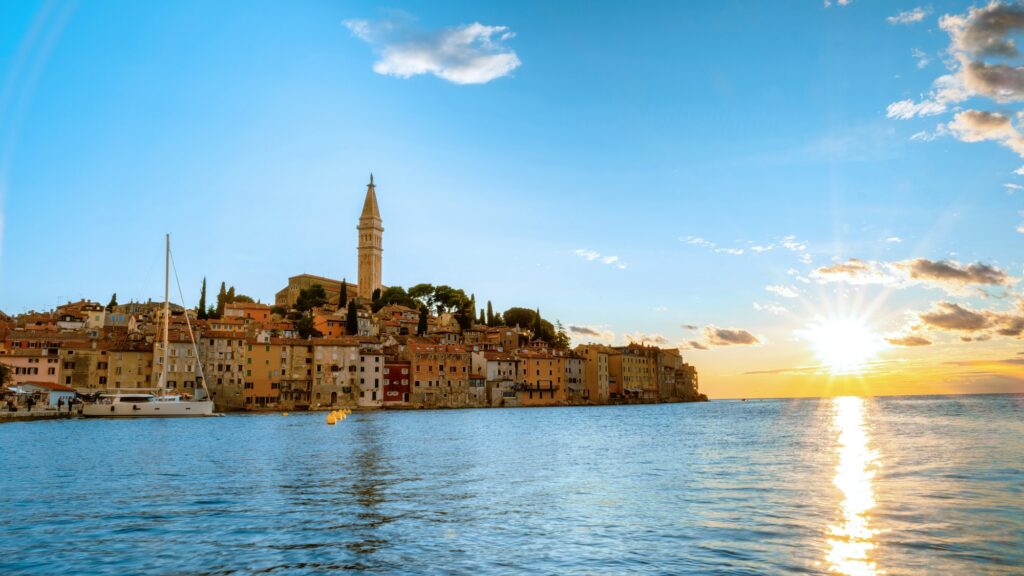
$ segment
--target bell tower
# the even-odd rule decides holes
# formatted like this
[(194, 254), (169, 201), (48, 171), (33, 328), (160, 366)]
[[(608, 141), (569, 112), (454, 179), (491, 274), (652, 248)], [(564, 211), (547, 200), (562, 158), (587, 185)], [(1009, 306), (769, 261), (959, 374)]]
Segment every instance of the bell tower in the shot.
[(358, 294), (359, 298), (369, 301), (372, 297), (373, 292), (381, 287), (382, 241), (383, 228), (376, 197), (373, 177), (371, 173), (362, 211), (357, 228), (358, 232)]

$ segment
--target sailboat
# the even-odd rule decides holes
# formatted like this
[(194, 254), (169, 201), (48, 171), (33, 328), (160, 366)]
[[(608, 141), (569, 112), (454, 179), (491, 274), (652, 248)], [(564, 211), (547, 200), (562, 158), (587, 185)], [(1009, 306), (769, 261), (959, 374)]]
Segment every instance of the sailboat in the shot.
[(102, 394), (96, 402), (83, 406), (82, 415), (88, 417), (123, 417), (127, 418), (164, 417), (192, 417), (213, 416), (214, 405), (204, 380), (195, 337), (186, 312), (186, 323), (199, 370), (195, 398), (189, 398), (169, 391), (166, 386), (169, 360), (169, 332), (170, 314), (169, 291), (170, 259), (170, 235), (167, 233), (165, 256), (165, 297), (163, 311), (162, 348), (163, 352), (160, 364), (160, 372), (156, 393), (124, 393)]

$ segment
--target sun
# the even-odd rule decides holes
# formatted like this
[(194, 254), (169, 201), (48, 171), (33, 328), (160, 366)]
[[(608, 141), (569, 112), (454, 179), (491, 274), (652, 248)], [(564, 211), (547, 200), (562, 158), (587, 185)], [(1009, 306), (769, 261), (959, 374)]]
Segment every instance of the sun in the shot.
[(832, 374), (857, 374), (862, 372), (868, 362), (874, 359), (881, 346), (879, 337), (862, 321), (849, 318), (821, 319), (803, 331), (821, 362), (827, 366)]

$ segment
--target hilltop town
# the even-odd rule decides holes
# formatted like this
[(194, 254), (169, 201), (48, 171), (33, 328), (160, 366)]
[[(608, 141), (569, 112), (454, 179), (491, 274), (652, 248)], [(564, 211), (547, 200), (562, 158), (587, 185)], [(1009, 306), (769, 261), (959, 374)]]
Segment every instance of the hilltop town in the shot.
[[(684, 362), (678, 348), (664, 349), (636, 343), (620, 346), (590, 343), (572, 347), (563, 328), (542, 318), (539, 310), (515, 307), (496, 313), (490, 302), (478, 309), (475, 296), (455, 287), (420, 284), (406, 288), (382, 285), (382, 221), (371, 175), (358, 225), (358, 283), (307, 274), (293, 276), (275, 296), (274, 305), (260, 303), (222, 284), (214, 302), (208, 304), (204, 279), (197, 308), (170, 307), (167, 388), (179, 393), (194, 394), (201, 373), (219, 411), (312, 410), (340, 407), (377, 408), (452, 408), (671, 402), (707, 400), (699, 391), (696, 367)], [(163, 317), (163, 302), (118, 304), (115, 294), (106, 305), (86, 300), (68, 303), (53, 310), (0, 318), (0, 373), (8, 390), (92, 395), (101, 392), (153, 389), (164, 357), (160, 333)]]

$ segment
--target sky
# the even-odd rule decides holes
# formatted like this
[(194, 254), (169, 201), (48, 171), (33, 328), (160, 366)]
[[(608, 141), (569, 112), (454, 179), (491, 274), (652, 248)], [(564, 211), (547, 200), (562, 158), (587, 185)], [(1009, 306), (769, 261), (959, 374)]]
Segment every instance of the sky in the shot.
[(203, 277), (268, 303), (295, 273), (356, 279), (356, 225), (370, 172), (374, 174), (384, 226), (384, 284), (448, 283), (501, 310), (514, 306), (539, 308), (546, 319), (561, 321), (576, 343), (636, 341), (677, 348), (700, 370), (701, 388), (713, 398), (1003, 392), (1024, 392), (1024, 299), (1024, 133), (1024, 62), (1015, 43), (1024, 31), (1024, 10), (1017, 4), (946, 2), (541, 2), (79, 2), (0, 3), (0, 310), (12, 315), (77, 299), (161, 299), (163, 234), (169, 231), (186, 303), (194, 306)]

